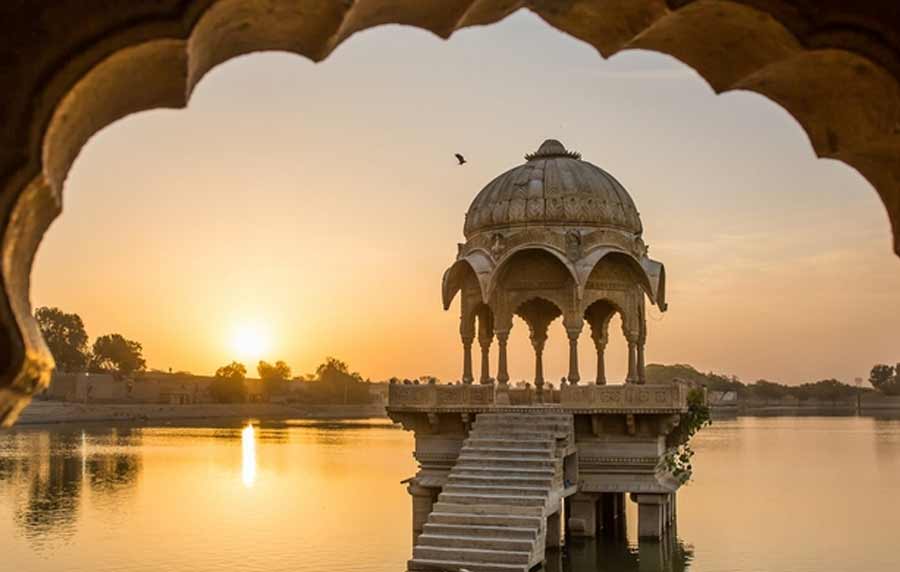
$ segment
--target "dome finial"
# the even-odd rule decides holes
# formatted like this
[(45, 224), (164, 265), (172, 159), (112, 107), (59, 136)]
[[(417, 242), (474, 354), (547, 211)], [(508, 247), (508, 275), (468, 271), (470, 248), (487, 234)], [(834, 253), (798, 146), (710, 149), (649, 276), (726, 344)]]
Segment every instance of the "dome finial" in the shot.
[(561, 142), (555, 139), (546, 139), (540, 146), (538, 150), (533, 153), (525, 155), (525, 159), (529, 161), (534, 159), (545, 158), (563, 157), (575, 159), (581, 159), (580, 153), (567, 150)]

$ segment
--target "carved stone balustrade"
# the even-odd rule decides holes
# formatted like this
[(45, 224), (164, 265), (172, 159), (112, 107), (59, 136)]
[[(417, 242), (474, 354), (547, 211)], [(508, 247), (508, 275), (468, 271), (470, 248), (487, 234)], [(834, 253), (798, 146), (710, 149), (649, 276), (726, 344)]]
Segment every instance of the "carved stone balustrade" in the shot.
[(560, 407), (575, 413), (637, 413), (652, 414), (683, 413), (688, 410), (687, 398), (689, 390), (687, 386), (679, 384), (649, 385), (595, 385), (567, 385), (562, 388), (560, 394)]
[(494, 385), (444, 385), (432, 384), (418, 385), (392, 384), (389, 388), (389, 409), (397, 411), (439, 411), (443, 409), (455, 411), (465, 411), (469, 409), (481, 411), (494, 405)]

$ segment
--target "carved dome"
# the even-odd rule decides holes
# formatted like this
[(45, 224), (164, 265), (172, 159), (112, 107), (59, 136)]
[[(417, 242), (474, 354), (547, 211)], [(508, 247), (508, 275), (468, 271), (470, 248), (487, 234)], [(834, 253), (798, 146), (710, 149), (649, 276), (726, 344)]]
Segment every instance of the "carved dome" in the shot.
[(635, 235), (642, 234), (642, 224), (633, 200), (623, 186), (611, 174), (581, 158), (580, 154), (567, 150), (559, 141), (550, 139), (545, 141), (536, 152), (525, 156), (527, 162), (502, 174), (489, 183), (476, 197), (467, 211), (464, 233), (467, 238), (484, 231), (519, 226), (573, 226), (617, 229)]

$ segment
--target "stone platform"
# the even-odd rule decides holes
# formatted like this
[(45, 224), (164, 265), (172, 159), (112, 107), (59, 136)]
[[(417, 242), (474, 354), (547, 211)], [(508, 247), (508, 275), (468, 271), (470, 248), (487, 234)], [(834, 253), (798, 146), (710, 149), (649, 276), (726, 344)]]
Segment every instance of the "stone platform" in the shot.
[[(418, 473), (405, 481), (413, 500), (413, 535), (415, 547), (409, 570), (466, 568), (472, 570), (526, 570), (543, 559), (544, 547), (558, 544), (561, 533), (589, 537), (603, 532), (604, 522), (624, 514), (625, 492), (639, 505), (639, 531), (642, 538), (660, 539), (674, 522), (675, 494), (682, 483), (669, 472), (665, 459), (684, 441), (678, 427), (688, 408), (688, 387), (681, 385), (569, 385), (541, 396), (528, 389), (511, 389), (489, 385), (393, 385), (389, 389), (388, 415), (414, 433)], [(558, 522), (561, 502), (566, 502), (566, 522)]]

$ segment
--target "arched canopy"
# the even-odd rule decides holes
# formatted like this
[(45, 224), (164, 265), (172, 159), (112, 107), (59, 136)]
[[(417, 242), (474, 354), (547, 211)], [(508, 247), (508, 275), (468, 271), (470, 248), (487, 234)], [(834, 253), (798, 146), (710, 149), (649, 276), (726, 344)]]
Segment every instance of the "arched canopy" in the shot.
[[(638, 278), (641, 287), (653, 303), (659, 306), (661, 310), (665, 310), (664, 293), (664, 268), (662, 264), (645, 258), (639, 262), (632, 254), (615, 247), (601, 247), (593, 250), (579, 260), (576, 266), (578, 286), (579, 288), (578, 295), (581, 300), (584, 296), (584, 292), (591, 274), (599, 263), (606, 258), (613, 258), (622, 262), (633, 271)], [(664, 298), (659, 298), (660, 292)]]
[(459, 259), (445, 271), (442, 281), (442, 294), (443, 306), (445, 310), (449, 308), (456, 293), (462, 289), (467, 275), (472, 274), (478, 283), (482, 300), (486, 302), (489, 282), (493, 268), (493, 263), (488, 255), (482, 251), (476, 250)]
[(554, 248), (544, 244), (536, 243), (529, 243), (515, 247), (505, 254), (500, 260), (491, 276), (486, 294), (488, 299), (492, 297), (495, 290), (516, 258), (528, 252), (542, 252), (550, 255), (558, 261), (566, 270), (573, 283), (578, 284), (577, 274), (574, 266), (566, 257), (563, 253)]
[(668, 306), (666, 300), (666, 276), (664, 264), (648, 258), (641, 260), (641, 265), (649, 281), (652, 293), (650, 297), (653, 302), (658, 306), (661, 311), (666, 311)]

